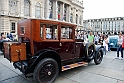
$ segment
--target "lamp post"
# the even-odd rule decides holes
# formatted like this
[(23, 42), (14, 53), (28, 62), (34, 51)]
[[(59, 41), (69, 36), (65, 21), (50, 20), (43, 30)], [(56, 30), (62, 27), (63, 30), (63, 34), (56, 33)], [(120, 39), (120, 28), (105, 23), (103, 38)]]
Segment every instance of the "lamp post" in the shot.
[(124, 30), (124, 23), (123, 25), (123, 32)]

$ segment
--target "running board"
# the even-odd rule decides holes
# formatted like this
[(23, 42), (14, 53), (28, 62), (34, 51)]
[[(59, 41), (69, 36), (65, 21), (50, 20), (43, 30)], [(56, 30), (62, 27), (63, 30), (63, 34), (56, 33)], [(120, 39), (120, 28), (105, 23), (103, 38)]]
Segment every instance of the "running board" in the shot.
[(62, 71), (68, 70), (76, 67), (83, 66), (87, 66), (89, 64), (86, 62), (78, 62), (73, 64), (62, 66)]

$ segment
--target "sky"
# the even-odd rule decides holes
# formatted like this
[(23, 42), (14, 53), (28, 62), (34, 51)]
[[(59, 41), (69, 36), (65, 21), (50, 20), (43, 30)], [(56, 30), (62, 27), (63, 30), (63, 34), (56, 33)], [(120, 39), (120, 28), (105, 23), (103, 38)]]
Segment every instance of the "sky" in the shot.
[(83, 0), (83, 4), (84, 8), (83, 17), (84, 20), (93, 19), (107, 18), (120, 17), (124, 17), (124, 0)]

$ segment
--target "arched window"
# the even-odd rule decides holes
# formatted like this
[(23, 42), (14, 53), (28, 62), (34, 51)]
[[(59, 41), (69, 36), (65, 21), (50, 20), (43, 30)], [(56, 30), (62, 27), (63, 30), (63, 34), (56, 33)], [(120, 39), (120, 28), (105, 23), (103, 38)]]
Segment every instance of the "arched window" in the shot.
[(30, 2), (28, 0), (24, 0), (24, 14), (25, 16), (29, 16), (30, 14)]
[(40, 18), (41, 16), (41, 4), (40, 3), (36, 3), (35, 10), (35, 16)]
[(76, 25), (78, 22), (78, 15), (76, 13)]
[(18, 12), (18, 5), (16, 0), (9, 0), (9, 10), (11, 14), (14, 14)]
[(71, 12), (70, 17), (70, 22), (73, 23), (73, 14)]
[(60, 20), (60, 2), (58, 2), (58, 7), (57, 5), (58, 11), (57, 10), (58, 13), (58, 20)]

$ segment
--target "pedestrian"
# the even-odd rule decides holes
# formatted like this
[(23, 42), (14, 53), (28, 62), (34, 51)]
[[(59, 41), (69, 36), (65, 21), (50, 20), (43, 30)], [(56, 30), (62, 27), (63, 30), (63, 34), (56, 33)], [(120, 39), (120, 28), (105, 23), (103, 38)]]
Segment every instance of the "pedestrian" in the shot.
[(88, 36), (88, 41), (90, 42), (94, 42), (94, 36), (90, 30), (90, 32)]
[(0, 37), (0, 41), (1, 41), (5, 39), (5, 37), (4, 33), (1, 33)]
[(94, 39), (96, 46), (98, 44), (99, 40), (100, 37), (99, 37), (97, 33), (96, 32)]
[(109, 39), (108, 35), (106, 35), (108, 40), (108, 52), (112, 51), (110, 49), (110, 47)]
[(106, 53), (108, 50), (108, 40), (106, 36), (104, 36), (103, 44), (104, 48), (104, 55), (106, 55)]
[(12, 40), (13, 42), (14, 38), (11, 32), (9, 35), (10, 36), (10, 40)]
[(99, 39), (99, 44), (102, 45), (103, 45), (103, 37), (101, 35)]
[[(123, 38), (122, 33), (118, 33), (120, 34), (117, 36), (119, 36), (117, 44), (118, 44), (117, 53), (116, 59), (118, 59), (118, 58), (122, 60), (123, 60), (123, 47), (122, 49)], [(119, 57), (119, 52), (121, 52), (121, 57)]]

